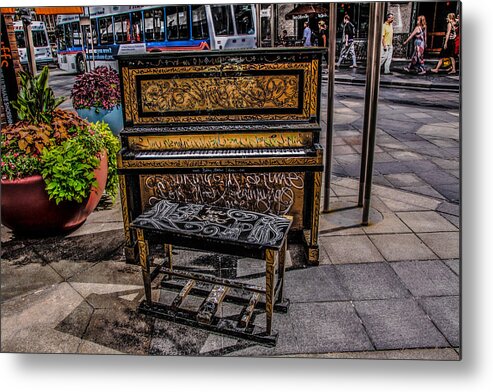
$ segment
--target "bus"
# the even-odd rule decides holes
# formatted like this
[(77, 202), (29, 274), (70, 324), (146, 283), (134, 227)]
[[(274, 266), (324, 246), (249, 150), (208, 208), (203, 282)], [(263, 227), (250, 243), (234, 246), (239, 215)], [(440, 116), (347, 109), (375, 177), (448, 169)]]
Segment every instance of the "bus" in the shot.
[[(56, 64), (56, 61), (53, 55), (52, 48), (49, 41), (48, 34), (44, 21), (31, 21), (31, 27), (33, 44), (34, 48), (35, 58), (37, 68), (46, 65)], [(20, 61), (23, 66), (27, 66), (28, 62), (28, 57), (26, 47), (26, 36), (24, 30), (22, 21), (16, 21), (14, 24), (14, 30), (17, 43)]]
[(173, 50), (248, 49), (257, 47), (255, 4), (238, 4), (198, 5), (135, 6), (105, 6), (85, 7), (85, 15), (59, 15), (57, 20), (58, 62), (60, 68), (67, 71), (80, 73), (84, 72), (86, 66), (108, 65), (116, 69), (117, 63), (114, 56), (120, 54), (158, 52)]

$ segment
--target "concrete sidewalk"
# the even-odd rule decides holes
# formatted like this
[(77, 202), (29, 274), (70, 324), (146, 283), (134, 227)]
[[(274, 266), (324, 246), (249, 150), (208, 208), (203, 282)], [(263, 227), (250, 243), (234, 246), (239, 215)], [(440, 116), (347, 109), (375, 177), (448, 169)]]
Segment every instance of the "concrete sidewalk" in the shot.
[[(331, 203), (333, 212), (321, 216), (320, 238), (321, 248), (320, 267), (309, 267), (299, 262), (299, 248), (290, 244), (286, 280), (286, 297), (292, 301), (288, 314), (276, 314), (274, 319), (279, 338), (277, 346), (271, 349), (141, 315), (136, 310), (143, 293), (139, 266), (125, 264), (122, 254), (123, 234), (119, 203), (110, 209), (94, 212), (83, 226), (68, 236), (39, 240), (16, 238), (6, 229), (2, 227), (2, 319), (1, 351), (7, 352), (87, 353), (112, 354), (239, 356), (301, 356), (333, 358), (407, 358), (458, 360), (459, 353), (459, 229), (439, 213), (443, 200), (375, 185), (370, 227), (358, 226), (361, 210), (353, 208), (357, 190), (356, 180), (334, 177)], [(202, 254), (181, 249), (174, 252), (176, 262), (187, 268), (220, 271), (221, 275), (258, 283), (263, 281), (262, 266), (252, 260), (229, 257), (220, 259), (211, 254)], [(161, 301), (172, 299), (162, 291)], [(222, 311), (225, 316), (231, 309), (224, 305)], [(254, 322), (263, 324), (261, 313)], [(189, 307), (198, 305), (190, 300)]]

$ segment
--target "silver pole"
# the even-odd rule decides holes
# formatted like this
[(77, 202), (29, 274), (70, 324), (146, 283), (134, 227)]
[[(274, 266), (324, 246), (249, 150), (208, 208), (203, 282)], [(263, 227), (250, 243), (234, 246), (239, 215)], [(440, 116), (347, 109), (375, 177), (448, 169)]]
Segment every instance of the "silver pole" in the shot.
[(275, 8), (275, 4), (271, 4), (271, 16), (270, 20), (271, 40), (271, 47), (274, 47), (275, 45), (275, 36), (274, 32), (275, 28), (275, 14), (274, 10)]
[(329, 211), (332, 158), (333, 132), (334, 115), (333, 111), (334, 105), (334, 79), (335, 67), (336, 45), (337, 17), (337, 3), (329, 3), (328, 28), (329, 33), (328, 38), (328, 56), (327, 63), (328, 71), (327, 104), (326, 139), (325, 154), (324, 189), (324, 199), (323, 212), (327, 212)]
[(362, 222), (363, 225), (368, 225), (370, 205), (373, 170), (376, 136), (376, 131), (380, 74), (381, 41), (383, 20), (385, 9), (385, 2), (370, 3), (370, 10), (372, 10), (373, 18), (370, 18), (370, 32), (373, 36), (371, 41), (372, 47), (368, 51), (368, 55), (371, 56), (368, 60), (368, 66), (372, 68), (366, 83), (371, 86), (367, 91), (370, 95), (365, 97), (365, 103), (369, 105), (367, 123), (363, 125), (368, 128), (368, 136), (367, 159), (365, 179), (365, 187)]

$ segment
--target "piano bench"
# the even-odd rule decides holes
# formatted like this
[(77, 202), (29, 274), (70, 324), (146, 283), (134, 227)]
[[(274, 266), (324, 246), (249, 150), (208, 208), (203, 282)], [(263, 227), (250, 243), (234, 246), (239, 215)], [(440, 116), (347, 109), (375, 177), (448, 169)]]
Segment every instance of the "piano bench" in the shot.
[[(287, 236), (292, 222), (290, 218), (239, 209), (161, 200), (134, 220), (130, 226), (136, 231), (139, 259), (143, 275), (145, 298), (138, 308), (141, 312), (172, 321), (226, 335), (254, 341), (269, 346), (276, 345), (277, 335), (272, 329), (273, 310), (287, 312), (289, 301), (283, 298)], [(233, 280), (229, 280), (209, 275), (172, 268), (172, 246), (182, 246), (196, 250), (260, 259), (265, 260), (265, 288)], [(168, 281), (174, 277), (187, 282), (173, 285), (180, 291), (169, 306), (152, 300), (151, 285), (154, 279), (160, 272), (164, 275), (160, 288), (173, 287)], [(151, 271), (151, 263), (149, 255), (148, 236), (152, 235), (162, 241), (167, 258), (168, 266), (158, 265)], [(243, 306), (242, 311), (236, 319), (230, 317), (222, 319), (216, 316), (217, 311), (223, 301), (236, 303)], [(204, 300), (195, 313), (180, 306), (188, 294), (204, 296)], [(266, 315), (266, 325), (265, 329), (253, 324), (255, 308), (264, 308)], [(261, 296), (265, 296), (265, 301), (261, 301)]]

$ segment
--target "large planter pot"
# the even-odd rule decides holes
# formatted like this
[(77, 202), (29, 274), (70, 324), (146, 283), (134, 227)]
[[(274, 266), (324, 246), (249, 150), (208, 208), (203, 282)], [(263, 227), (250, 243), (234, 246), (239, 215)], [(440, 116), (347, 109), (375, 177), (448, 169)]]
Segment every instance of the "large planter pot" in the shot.
[(33, 235), (57, 234), (73, 230), (83, 224), (96, 207), (105, 189), (108, 172), (107, 157), (105, 153), (101, 159), (101, 166), (94, 171), (98, 183), (98, 187), (93, 187), (90, 194), (82, 203), (73, 202), (61, 202), (57, 205), (54, 200), (49, 200), (48, 195), (45, 189), (46, 185), (42, 177), (38, 175), (16, 180), (2, 180), (1, 205), (1, 216), (2, 224), (18, 233)]
[(95, 108), (85, 109), (76, 109), (76, 111), (80, 117), (89, 121), (90, 122), (104, 121), (108, 124), (112, 132), (117, 137), (123, 128), (123, 117), (121, 105), (110, 110), (100, 109), (99, 108), (97, 113)]

